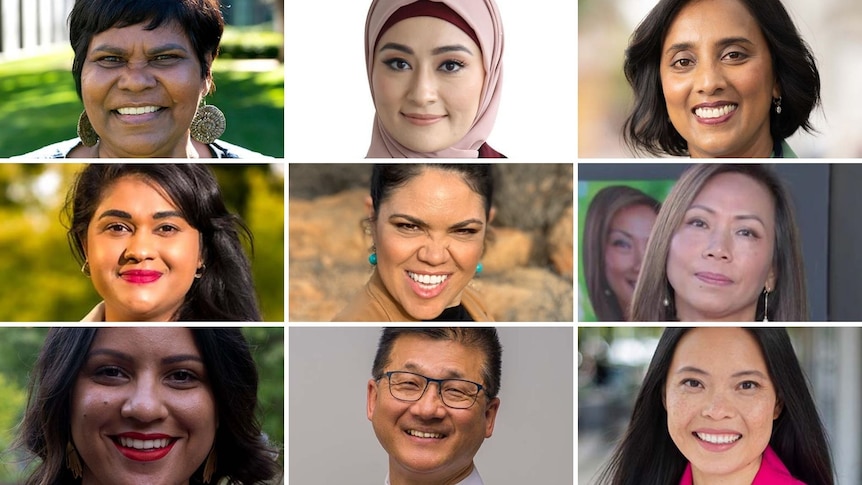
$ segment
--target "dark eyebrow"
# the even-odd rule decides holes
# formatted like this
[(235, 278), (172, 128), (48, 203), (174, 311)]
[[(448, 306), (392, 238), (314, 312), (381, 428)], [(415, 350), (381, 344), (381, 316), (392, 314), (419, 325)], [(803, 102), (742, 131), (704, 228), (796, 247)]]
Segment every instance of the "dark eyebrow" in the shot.
[[(443, 379), (454, 378), (459, 379), (463, 379), (464, 375), (460, 372), (458, 370), (449, 368), (450, 369), (445, 369)], [(424, 372), (420, 366), (412, 362), (409, 361), (405, 363), (404, 368), (412, 372), (420, 373), (424, 375)]]
[(407, 54), (413, 55), (414, 53), (413, 49), (405, 45), (391, 42), (390, 42), (383, 45), (378, 51), (381, 52), (388, 49), (400, 51)]
[[(108, 217), (116, 217), (131, 220), (132, 218), (131, 213), (116, 209), (108, 209), (102, 213), (98, 218), (101, 219)], [(162, 219), (172, 217), (185, 218), (179, 211), (160, 211), (153, 214), (153, 219)]]
[[(726, 37), (718, 40), (715, 44), (718, 47), (725, 47), (734, 44), (746, 44), (752, 46), (755, 44), (745, 37)], [(665, 52), (665, 54), (692, 49), (695, 45), (690, 42), (684, 42), (671, 45)]]
[(163, 45), (154, 47), (150, 49), (145, 52), (148, 56), (152, 56), (168, 51), (173, 51), (177, 50), (185, 53), (189, 52), (185, 47), (179, 44), (175, 43), (169, 43)]
[(432, 50), (432, 55), (437, 55), (450, 52), (464, 52), (472, 56), (474, 54), (468, 48), (459, 44), (451, 45), (438, 47)]
[[(128, 362), (134, 361), (133, 357), (125, 353), (111, 349), (93, 349), (87, 354), (87, 359), (90, 359), (96, 356), (104, 355)], [(188, 354), (179, 354), (162, 358), (160, 361), (163, 365), (168, 365), (182, 362), (193, 361), (203, 363), (203, 361), (199, 356)]]
[(611, 228), (608, 233), (617, 232), (618, 232), (631, 239), (635, 239), (635, 237), (631, 234), (624, 230), (615, 228)]
[[(415, 217), (409, 215), (403, 214), (392, 214), (389, 218), (390, 221), (397, 218), (401, 218), (406, 220), (415, 225), (425, 228), (429, 227), (427, 223)], [(475, 224), (484, 225), (484, 222), (478, 219), (472, 218), (457, 223), (450, 226), (450, 229), (457, 229), (462, 228), (471, 224)]]
[[(765, 379), (769, 378), (761, 372), (757, 370), (742, 370), (732, 374), (731, 377), (736, 378), (748, 376), (755, 376)], [(686, 366), (677, 370), (675, 374), (686, 373), (692, 373), (706, 376), (711, 375), (704, 370), (691, 366)]]
[(126, 55), (127, 51), (119, 47), (113, 46), (107, 44), (103, 44), (93, 48), (91, 52), (102, 52), (110, 54), (119, 55)]
[[(762, 219), (758, 216), (754, 214), (742, 214), (734, 216), (734, 220), (754, 220), (760, 223), (764, 228), (766, 225)], [(703, 210), (711, 214), (716, 214), (716, 211), (706, 206), (698, 204), (694, 204), (688, 208), (690, 210), (696, 208)]]

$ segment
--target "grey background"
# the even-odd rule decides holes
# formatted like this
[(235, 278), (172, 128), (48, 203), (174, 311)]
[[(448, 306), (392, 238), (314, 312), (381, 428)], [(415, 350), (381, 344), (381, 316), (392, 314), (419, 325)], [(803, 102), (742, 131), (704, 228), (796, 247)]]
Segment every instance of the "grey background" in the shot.
[[(382, 485), (388, 468), (388, 456), (377, 441), (366, 415), (366, 388), (381, 328), (291, 327), (289, 331), (289, 483), (305, 485), (363, 484)], [(486, 485), (539, 483), (553, 485), (573, 484), (573, 415), (573, 328), (506, 327), (498, 329), (503, 348), (502, 381), (499, 395), (501, 402), (492, 438), (486, 439), (474, 461)]]
[[(830, 191), (831, 166), (825, 163), (777, 163), (771, 165), (785, 183), (793, 199), (798, 228), (801, 234), (808, 298), (810, 321), (845, 319), (862, 320), (862, 311), (857, 304), (850, 307), (855, 316), (839, 310), (841, 303), (833, 297), (827, 308), (827, 297), (829, 289), (836, 283), (829, 277), (829, 249), (853, 251), (848, 244), (830, 245), (837, 235), (830, 233), (830, 213), (839, 212), (846, 215), (847, 209), (856, 210), (854, 219), (860, 214), (857, 207), (851, 207), (845, 199), (855, 197), (857, 206), (862, 205), (862, 194), (858, 189), (859, 178), (847, 177), (845, 184), (851, 183), (855, 186), (844, 191), (845, 198), (838, 201)], [(577, 180), (634, 180), (677, 179), (689, 165), (681, 163), (612, 163), (606, 164), (578, 163)], [(862, 228), (853, 226), (857, 241), (862, 239)], [(862, 266), (861, 262), (852, 268), (857, 277)], [(844, 240), (844, 229), (854, 224), (846, 224), (837, 236)], [(852, 285), (858, 296), (858, 283)]]

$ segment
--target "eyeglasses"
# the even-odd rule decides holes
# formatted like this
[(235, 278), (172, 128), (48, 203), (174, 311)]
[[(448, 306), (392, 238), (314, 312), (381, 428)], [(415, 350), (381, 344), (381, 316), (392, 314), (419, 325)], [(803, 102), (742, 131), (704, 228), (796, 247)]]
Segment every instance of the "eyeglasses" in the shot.
[[(434, 379), (416, 373), (404, 371), (390, 371), (383, 374), (388, 378), (390, 394), (397, 400), (408, 402), (415, 402), (420, 400), (424, 394), (430, 382), (438, 383), (438, 393), (444, 405), (457, 409), (466, 409), (471, 407), (477, 399), (479, 392), (483, 389), (482, 385), (471, 381), (460, 379)], [(378, 380), (384, 378), (381, 376)]]

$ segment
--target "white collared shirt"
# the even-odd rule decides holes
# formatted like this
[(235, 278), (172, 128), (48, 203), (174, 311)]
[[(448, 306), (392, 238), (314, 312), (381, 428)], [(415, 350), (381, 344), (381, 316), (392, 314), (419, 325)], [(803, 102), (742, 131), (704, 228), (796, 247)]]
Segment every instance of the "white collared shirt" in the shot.
[[(456, 485), (484, 485), (482, 480), (478, 472), (478, 468), (474, 466), (472, 471), (470, 475), (463, 480), (457, 483)], [(389, 476), (387, 472), (385, 485), (391, 485), (389, 480)]]

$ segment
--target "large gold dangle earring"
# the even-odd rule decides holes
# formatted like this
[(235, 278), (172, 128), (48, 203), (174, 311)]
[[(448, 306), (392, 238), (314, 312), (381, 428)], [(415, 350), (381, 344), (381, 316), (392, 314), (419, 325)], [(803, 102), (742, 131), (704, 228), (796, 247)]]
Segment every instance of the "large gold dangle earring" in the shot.
[(191, 137), (195, 140), (205, 144), (210, 144), (220, 137), (224, 133), (226, 126), (226, 120), (223, 112), (213, 105), (206, 105), (205, 99), (202, 99), (193, 119), (190, 128)]
[(66, 452), (66, 463), (67, 467), (71, 472), (74, 478), (78, 478), (82, 477), (82, 467), (79, 456), (70, 439), (67, 443)]
[(85, 276), (90, 277), (91, 273), (89, 263), (87, 260), (81, 267), (81, 271)]
[(98, 135), (94, 129), (87, 115), (86, 110), (84, 110), (79, 118), (77, 126), (77, 133), (82, 142), (83, 145), (89, 147), (95, 146), (99, 139)]

